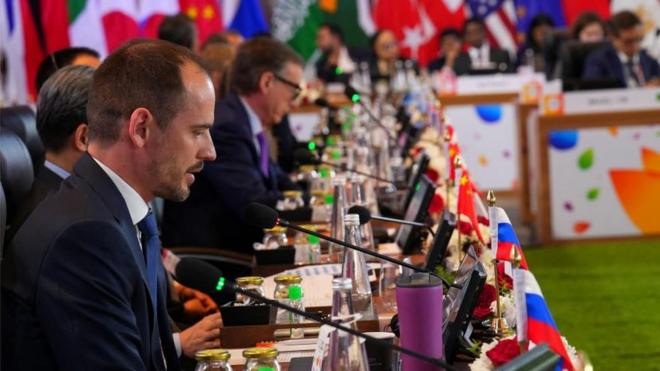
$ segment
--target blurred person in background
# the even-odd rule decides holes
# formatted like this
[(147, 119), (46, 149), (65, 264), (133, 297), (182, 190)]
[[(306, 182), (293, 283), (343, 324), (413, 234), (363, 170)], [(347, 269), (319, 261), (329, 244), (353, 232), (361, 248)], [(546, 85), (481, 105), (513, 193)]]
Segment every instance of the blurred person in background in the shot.
[(585, 80), (614, 79), (618, 80), (620, 87), (660, 86), (660, 67), (657, 61), (646, 53), (641, 46), (644, 33), (641, 20), (632, 11), (621, 11), (611, 17), (610, 21), (612, 32), (612, 44), (592, 52), (587, 58), (582, 77)]
[(201, 56), (210, 75), (213, 82), (216, 93), (216, 100), (222, 99), (228, 92), (228, 88), (229, 84), (228, 79), (228, 74), (230, 67), (235, 55), (235, 48), (228, 43), (222, 43), (214, 42), (212, 43), (207, 43), (201, 54)]
[(452, 28), (446, 28), (440, 35), (440, 54), (439, 58), (433, 60), (429, 63), (428, 68), (429, 73), (440, 70), (444, 67), (454, 68), (454, 64), (461, 51), (462, 39), (460, 32), (456, 29)]
[(41, 62), (37, 70), (36, 81), (37, 93), (49, 77), (53, 75), (57, 70), (69, 65), (83, 65), (97, 68), (101, 63), (100, 56), (98, 52), (92, 49), (85, 47), (72, 47), (61, 49), (45, 57)]
[(534, 71), (539, 72), (545, 71), (545, 66), (544, 41), (546, 37), (553, 29), (555, 25), (553, 20), (547, 14), (538, 14), (531, 20), (524, 44), (519, 49), (517, 54), (516, 63), (517, 67), (524, 66), (528, 66), (532, 67)]
[(164, 40), (184, 47), (191, 50), (195, 53), (199, 53), (200, 49), (198, 39), (198, 32), (194, 21), (185, 14), (180, 13), (175, 15), (165, 17), (159, 26), (158, 31), (158, 39)]
[(511, 72), (512, 68), (511, 58), (508, 51), (498, 48), (490, 46), (487, 40), (485, 25), (483, 20), (476, 18), (471, 18), (465, 21), (463, 31), (463, 35), (467, 50), (460, 54), (457, 58), (455, 65), (455, 70), (457, 75), (469, 74), (475, 70), (495, 70), (501, 72)]
[(340, 28), (334, 24), (324, 23), (319, 27), (316, 37), (316, 45), (322, 54), (315, 66), (317, 78), (326, 83), (333, 82), (347, 82), (351, 73), (355, 71), (356, 67), (344, 43), (344, 37)]
[(584, 12), (576, 19), (570, 30), (570, 38), (573, 40), (577, 40), (581, 42), (595, 42), (604, 41), (606, 37), (605, 23), (597, 13), (593, 12)]

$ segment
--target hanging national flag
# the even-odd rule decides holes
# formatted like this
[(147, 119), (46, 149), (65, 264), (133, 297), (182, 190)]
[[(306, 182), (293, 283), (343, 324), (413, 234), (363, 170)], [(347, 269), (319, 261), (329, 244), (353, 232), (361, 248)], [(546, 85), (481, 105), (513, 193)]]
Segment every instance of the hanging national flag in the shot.
[(141, 37), (152, 38), (157, 38), (158, 32), (158, 28), (166, 16), (177, 14), (180, 10), (179, 4), (178, 0), (149, 0), (141, 3), (138, 15), (138, 22), (141, 32)]
[[(539, 14), (544, 14), (549, 16), (554, 22), (556, 27), (566, 27), (572, 24), (579, 15), (586, 11), (595, 12), (605, 19), (609, 17), (610, 0), (570, 1), (572, 0), (514, 0), (516, 15), (518, 19), (517, 27), (518, 31), (524, 34), (528, 31), (532, 19)], [(621, 1), (629, 4), (630, 0)]]
[(513, 273), (514, 277), (514, 297), (516, 312), (517, 337), (519, 341), (524, 341), (528, 340), (530, 344), (539, 345), (544, 343), (548, 345), (553, 351), (562, 357), (557, 366), (557, 370), (573, 370), (573, 366), (565, 346), (561, 338), (557, 325), (553, 319), (539, 286), (533, 274), (527, 270), (521, 269), (514, 269)]
[(69, 0), (69, 32), (70, 42), (72, 46), (84, 46), (95, 50), (100, 54), (103, 59), (108, 53), (105, 37), (105, 33), (101, 19), (101, 6), (99, 1), (91, 0)]
[(68, 13), (69, 5), (67, 0), (40, 0), (41, 23), (44, 34), (45, 44), (47, 55), (56, 51), (70, 46), (69, 33), (69, 17)]
[(489, 41), (491, 45), (513, 51), (517, 50), (516, 29), (516, 15), (513, 0), (467, 0), (466, 4), (472, 17), (484, 20)]
[(482, 244), (486, 242), (481, 233), (477, 213), (475, 206), (475, 188), (470, 179), (468, 171), (464, 167), (459, 184), (459, 189), (457, 203), (457, 212), (459, 223), (461, 223), (461, 216), (465, 216), (468, 220), (472, 229), (477, 235)]
[(221, 12), (217, 0), (179, 0), (181, 11), (186, 14), (195, 22), (198, 33), (198, 39), (201, 46), (204, 43), (210, 34), (221, 31), (222, 29)]
[(230, 29), (241, 33), (244, 37), (248, 38), (259, 33), (268, 32), (269, 28), (264, 16), (259, 0), (222, 0), (222, 21), (225, 29)]
[(516, 249), (521, 259), (520, 268), (524, 269), (528, 269), (527, 263), (522, 250), (521, 245), (510, 221), (505, 211), (499, 207), (493, 207), (493, 214), (490, 219), (490, 223), (495, 223), (497, 230), (497, 244), (494, 244), (495, 251), (492, 252), (496, 258), (501, 261), (511, 261), (511, 253), (513, 249)]
[(448, 156), (449, 179), (456, 181), (456, 164), (455, 166), (456, 159), (461, 153), (459, 143), (458, 145), (457, 135), (452, 125), (447, 123), (446, 127), (448, 140), (447, 144), (448, 150)]
[(423, 67), (431, 60), (438, 56), (439, 48), (439, 35), (442, 30), (448, 27), (460, 28), (464, 20), (464, 9), (460, 6), (460, 2), (453, 1), (423, 0), (377, 0), (373, 8), (373, 19), (378, 28), (391, 30), (400, 42), (402, 55), (418, 60)]

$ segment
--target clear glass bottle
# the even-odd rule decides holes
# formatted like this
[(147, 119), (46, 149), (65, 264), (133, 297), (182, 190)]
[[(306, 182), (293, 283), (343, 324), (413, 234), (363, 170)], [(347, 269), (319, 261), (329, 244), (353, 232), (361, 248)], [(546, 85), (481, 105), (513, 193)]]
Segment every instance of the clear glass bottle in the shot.
[[(244, 277), (240, 277), (236, 278), (236, 283), (241, 289), (249, 291), (262, 296), (265, 296), (265, 292), (263, 286), (264, 278), (257, 276), (248, 276)], [(241, 306), (252, 305), (255, 301), (251, 298), (247, 296), (237, 293), (236, 296), (235, 305)]]
[[(302, 277), (297, 274), (282, 274), (273, 278), (276, 284), (273, 297), (283, 304), (290, 305), (289, 294), (291, 286), (294, 286), (300, 287), (301, 293), (302, 296), (302, 288), (300, 285), (302, 281)], [(277, 309), (276, 324), (285, 324), (290, 323), (289, 312), (282, 309)]]
[[(336, 239), (341, 240), (345, 240), (345, 235), (344, 216), (347, 209), (347, 199), (345, 187), (345, 177), (338, 176), (333, 179), (333, 198), (331, 218), (331, 236)], [(330, 259), (335, 262), (342, 262), (343, 256), (344, 248), (330, 243), (329, 253)]]
[[(300, 310), (304, 310), (304, 306), (302, 300), (303, 296), (302, 292), (302, 288), (298, 285), (290, 285), (289, 290), (288, 297), (290, 306)], [(294, 339), (304, 338), (304, 329), (300, 327), (292, 327), (290, 330), (290, 337)], [(288, 314), (289, 324), (294, 325), (301, 324), (304, 318), (299, 315), (289, 312)]]
[(245, 371), (281, 371), (281, 368), (277, 359), (279, 353), (276, 348), (268, 347), (257, 347), (255, 348), (249, 348), (243, 351), (243, 356), (246, 360), (244, 368)]
[[(368, 268), (364, 254), (358, 251), (350, 249), (346, 250), (342, 268), (342, 278), (346, 278), (351, 280), (352, 288), (352, 301), (355, 311), (363, 315), (363, 317), (370, 317), (373, 315), (372, 294), (369, 279)], [(358, 214), (347, 214), (344, 221), (346, 232), (345, 240), (347, 243), (363, 247)]]
[(288, 228), (279, 226), (274, 227), (269, 229), (264, 229), (264, 236), (263, 241), (264, 249), (268, 250), (275, 249), (279, 248), (280, 246), (284, 246), (288, 244), (288, 239), (286, 233)]
[[(342, 331), (337, 330), (331, 333), (329, 342), (327, 355), (324, 359), (322, 369), (327, 370), (358, 371), (368, 370), (368, 362), (365, 347), (358, 337)], [(343, 322), (344, 325), (353, 329), (358, 329), (355, 320), (353, 304), (351, 295), (352, 287), (351, 280), (347, 278), (335, 278), (333, 284), (332, 320)]]
[(231, 371), (232, 369), (229, 363), (230, 354), (227, 350), (219, 349), (208, 349), (204, 350), (201, 350), (195, 353), (195, 358), (197, 361), (195, 371)]
[[(366, 182), (364, 177), (355, 173), (350, 179), (351, 191), (351, 200), (350, 204), (354, 206), (356, 205), (368, 208), (367, 201), (366, 203), (365, 186)], [(370, 223), (365, 223), (360, 226), (362, 240), (360, 246), (375, 251), (375, 245), (373, 235), (373, 231)]]

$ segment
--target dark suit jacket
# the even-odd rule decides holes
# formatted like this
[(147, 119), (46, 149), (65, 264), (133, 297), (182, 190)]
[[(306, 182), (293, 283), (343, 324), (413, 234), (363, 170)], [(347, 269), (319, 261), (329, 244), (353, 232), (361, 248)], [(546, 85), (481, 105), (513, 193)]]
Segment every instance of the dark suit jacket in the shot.
[[(625, 79), (624, 71), (624, 67), (619, 58), (616, 49), (612, 46), (606, 46), (606, 47), (593, 51), (587, 58), (582, 76), (583, 80), (606, 79), (615, 79), (619, 81), (621, 87), (626, 87), (627, 83)], [(639, 61), (644, 77), (645, 81), (660, 77), (660, 68), (658, 62), (642, 50), (639, 57)]]
[(262, 241), (263, 235), (262, 230), (250, 226), (244, 218), (245, 207), (252, 202), (259, 202), (273, 207), (282, 196), (281, 190), (297, 188), (281, 168), (271, 160), (269, 166), (269, 178), (265, 177), (260, 170), (260, 159), (255, 147), (253, 136), (247, 113), (236, 93), (231, 93), (217, 103), (215, 109), (215, 120), (211, 133), (217, 156), (216, 160), (205, 163), (204, 169), (197, 177), (191, 188), (191, 193), (188, 199), (182, 203), (165, 202), (162, 231), (164, 246), (194, 246), (217, 247), (252, 254), (252, 242)]
[(441, 70), (445, 65), (446, 63), (446, 57), (442, 56), (430, 61), (427, 67), (428, 72), (431, 73)]
[(49, 169), (42, 165), (38, 171), (30, 191), (24, 200), (19, 204), (15, 215), (12, 221), (10, 221), (10, 228), (7, 235), (6, 242), (8, 244), (21, 226), (36, 207), (40, 203), (50, 194), (55, 192), (58, 190), (63, 179), (58, 175)]
[(145, 262), (125, 201), (110, 179), (89, 155), (84, 155), (75, 167), (73, 175), (63, 182), (60, 190), (44, 200), (27, 219), (9, 246), (2, 264), (2, 367), (8, 370), (165, 370), (163, 355), (167, 361), (167, 371), (180, 369), (169, 327), (162, 288), (159, 284), (158, 305), (153, 309), (145, 277)]
[[(512, 72), (513, 67), (511, 61), (510, 55), (506, 50), (497, 48), (491, 46), (489, 49), (489, 61), (494, 63), (496, 69), (503, 73)], [(467, 51), (459, 54), (454, 64), (454, 69), (457, 75), (468, 75), (472, 70), (471, 58)]]

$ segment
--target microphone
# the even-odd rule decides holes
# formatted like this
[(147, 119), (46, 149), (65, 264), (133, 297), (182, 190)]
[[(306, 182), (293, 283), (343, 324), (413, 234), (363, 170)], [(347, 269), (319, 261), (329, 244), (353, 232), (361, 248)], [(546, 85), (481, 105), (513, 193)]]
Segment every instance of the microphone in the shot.
[(246, 208), (246, 219), (254, 226), (261, 229), (269, 229), (279, 225), (310, 235), (312, 235), (335, 244), (351, 249), (356, 250), (363, 253), (392, 263), (412, 270), (418, 272), (427, 273), (436, 277), (440, 278), (447, 287), (463, 288), (461, 285), (453, 284), (449, 282), (444, 278), (427, 269), (418, 267), (400, 260), (354, 245), (345, 242), (289, 222), (280, 218), (277, 211), (265, 205), (258, 203), (251, 203)]
[(348, 168), (345, 164), (339, 165), (330, 162), (324, 161), (315, 156), (311, 151), (305, 148), (299, 148), (294, 151), (294, 158), (297, 163), (303, 165), (317, 165), (321, 164), (330, 166), (341, 170), (346, 171), (357, 174), (362, 175), (369, 178), (395, 185), (393, 181), (382, 178), (372, 174), (350, 168)]
[(312, 102), (316, 105), (323, 108), (327, 108), (333, 110), (335, 110), (339, 108), (339, 107), (336, 106), (331, 104), (325, 98), (321, 97), (317, 98)]
[(295, 314), (312, 321), (326, 325), (364, 339), (369, 342), (380, 347), (400, 352), (443, 368), (447, 370), (455, 370), (452, 366), (440, 359), (437, 359), (374, 337), (365, 334), (344, 325), (318, 317), (312, 314), (265, 297), (249, 290), (244, 290), (234, 283), (226, 279), (218, 269), (209, 263), (195, 258), (182, 258), (176, 267), (176, 277), (177, 281), (186, 286), (199, 290), (213, 297), (217, 296), (221, 292), (239, 293), (255, 300)]
[(348, 209), (347, 214), (358, 214), (360, 219), (360, 224), (365, 224), (372, 220), (377, 220), (399, 224), (409, 225), (419, 227), (426, 228), (435, 238), (435, 234), (431, 227), (424, 223), (417, 222), (391, 218), (379, 216), (373, 216), (368, 209), (362, 206), (356, 205)]
[(373, 113), (364, 103), (361, 98), (361, 94), (354, 88), (350, 84), (346, 83), (344, 91), (345, 96), (349, 98), (352, 102), (360, 105), (365, 111), (373, 123), (379, 127), (384, 130), (389, 139), (393, 141), (394, 139), (388, 128), (383, 125), (380, 121)]

